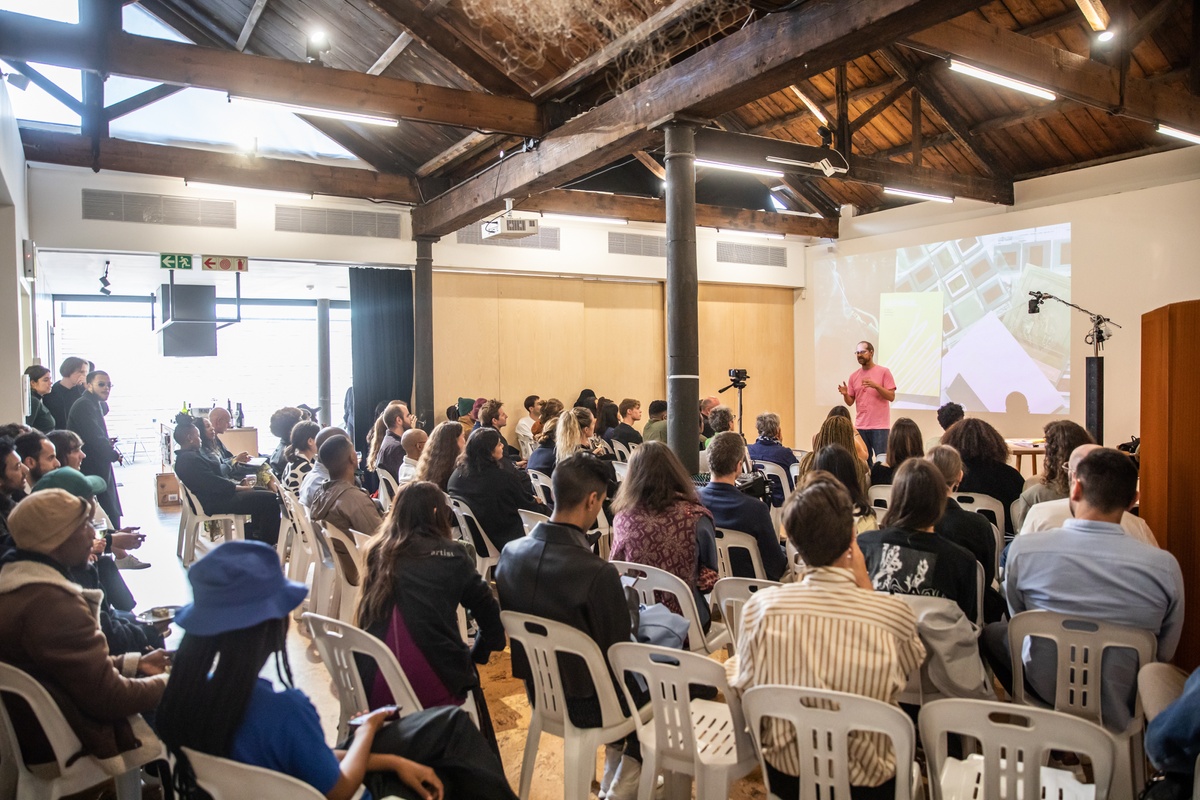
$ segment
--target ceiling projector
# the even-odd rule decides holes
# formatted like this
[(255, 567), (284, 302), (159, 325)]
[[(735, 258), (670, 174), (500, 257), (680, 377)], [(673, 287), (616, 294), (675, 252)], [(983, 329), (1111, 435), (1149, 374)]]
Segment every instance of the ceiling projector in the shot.
[(482, 236), (483, 240), (494, 239), (518, 239), (537, 235), (539, 230), (539, 220), (535, 218), (527, 218), (515, 217), (507, 215), (482, 223)]

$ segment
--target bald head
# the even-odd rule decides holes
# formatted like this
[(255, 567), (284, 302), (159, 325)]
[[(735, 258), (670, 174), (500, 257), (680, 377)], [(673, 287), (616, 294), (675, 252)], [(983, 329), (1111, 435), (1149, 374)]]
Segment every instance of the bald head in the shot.
[(327, 427), (320, 430), (315, 438), (315, 444), (319, 451), (321, 446), (332, 437), (341, 436), (349, 440), (349, 435), (344, 429), (336, 427)]
[(415, 428), (405, 431), (401, 438), (401, 444), (407, 457), (415, 461), (419, 459), (428, 440), (428, 436), (425, 431), (418, 428)]
[(1079, 464), (1088, 454), (1097, 449), (1101, 449), (1100, 445), (1092, 443), (1086, 443), (1075, 448), (1070, 455), (1068, 463), (1068, 470), (1070, 475), (1074, 475)]
[(215, 433), (220, 435), (229, 429), (231, 422), (231, 417), (229, 413), (225, 408), (215, 407), (208, 413), (208, 420), (212, 426)]

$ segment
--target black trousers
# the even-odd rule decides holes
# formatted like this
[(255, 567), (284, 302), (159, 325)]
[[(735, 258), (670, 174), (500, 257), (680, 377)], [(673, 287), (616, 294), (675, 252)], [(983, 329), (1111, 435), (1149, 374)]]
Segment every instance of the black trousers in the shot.
[(98, 574), (100, 584), (113, 607), (123, 611), (131, 611), (137, 603), (115, 564), (114, 558), (106, 554), (97, 559), (94, 565)]
[(218, 503), (203, 503), (206, 511), (213, 514), (228, 513), (243, 515), (250, 515), (251, 519), (246, 529), (246, 538), (264, 542), (274, 546), (278, 540), (280, 525), (280, 512), (278, 495), (270, 490), (256, 488), (248, 491), (236, 491), (233, 496)]
[[(397, 755), (432, 768), (443, 783), (446, 797), (464, 800), (517, 800), (517, 796), (509, 786), (499, 759), (465, 712), (458, 708), (441, 707), (417, 712), (382, 727), (375, 736), (371, 752)], [(380, 798), (392, 795), (409, 800), (418, 800), (419, 795), (390, 772), (369, 772), (363, 782), (374, 797)]]

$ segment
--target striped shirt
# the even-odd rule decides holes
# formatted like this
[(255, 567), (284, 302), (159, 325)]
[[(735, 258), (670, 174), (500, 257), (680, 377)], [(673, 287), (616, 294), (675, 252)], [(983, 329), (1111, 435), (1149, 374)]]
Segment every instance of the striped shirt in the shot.
[[(744, 607), (737, 654), (725, 663), (731, 688), (741, 691), (764, 684), (781, 684), (852, 693), (891, 703), (906, 684), (910, 672), (922, 665), (925, 655), (913, 613), (901, 599), (859, 588), (849, 568), (826, 567), (809, 570), (799, 584), (789, 584), (753, 595)], [(896, 775), (895, 757), (889, 738), (879, 733), (851, 732), (848, 744), (850, 785), (879, 786)], [(783, 720), (768, 718), (762, 738), (765, 757), (777, 770), (792, 775), (801, 775), (799, 751), (792, 726)]]

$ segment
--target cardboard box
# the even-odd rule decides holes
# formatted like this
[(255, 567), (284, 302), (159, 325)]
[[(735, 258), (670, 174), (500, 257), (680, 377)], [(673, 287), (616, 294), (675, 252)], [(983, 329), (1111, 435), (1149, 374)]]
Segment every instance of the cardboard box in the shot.
[(174, 473), (159, 473), (156, 477), (156, 494), (158, 507), (163, 508), (180, 506), (181, 502), (178, 479)]

